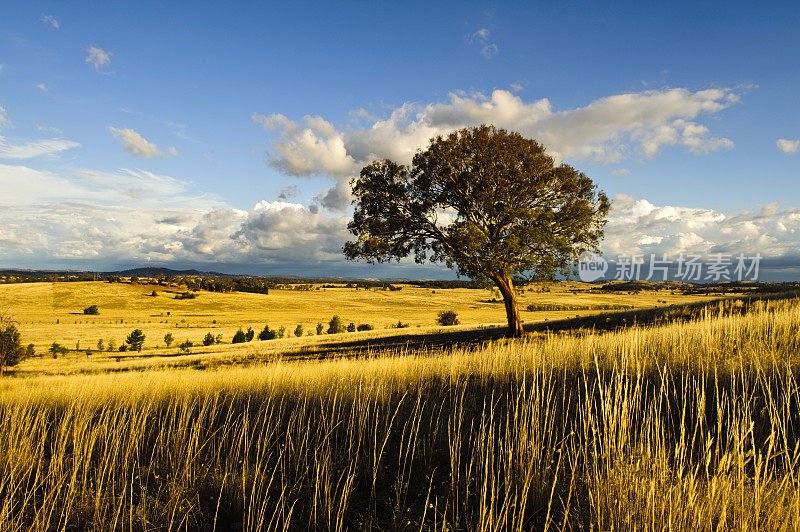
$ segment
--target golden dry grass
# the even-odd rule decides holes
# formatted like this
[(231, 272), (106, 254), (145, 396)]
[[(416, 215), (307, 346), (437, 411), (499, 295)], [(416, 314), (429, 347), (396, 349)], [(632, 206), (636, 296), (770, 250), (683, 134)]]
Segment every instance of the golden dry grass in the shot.
[(0, 437), (8, 449), (0, 458), (0, 519), (7, 530), (86, 529), (218, 529), (571, 530), (796, 530), (800, 525), (800, 387), (796, 378), (800, 356), (800, 301), (758, 302), (747, 314), (708, 313), (698, 321), (581, 337), (557, 336), (452, 351), (444, 354), (402, 353), (388, 357), (318, 361), (282, 361), (255, 367), (205, 371), (180, 370), (64, 377), (6, 378), (0, 390)]

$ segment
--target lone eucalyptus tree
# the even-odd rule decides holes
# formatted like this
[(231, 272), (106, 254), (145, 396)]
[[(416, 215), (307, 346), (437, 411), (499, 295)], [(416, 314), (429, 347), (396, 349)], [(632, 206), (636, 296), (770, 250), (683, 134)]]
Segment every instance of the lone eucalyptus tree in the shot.
[(602, 236), (610, 201), (589, 177), (566, 164), (556, 165), (542, 145), (517, 133), (482, 125), (434, 138), (427, 149), (416, 154), (410, 167), (387, 160), (375, 161), (364, 167), (352, 184), (355, 208), (353, 219), (347, 226), (356, 239), (345, 244), (343, 250), (348, 260), (364, 259), (371, 263), (399, 260), (413, 253), (418, 264), (428, 260), (445, 264), (461, 275), (476, 279), (491, 279), (503, 295), (510, 336), (521, 336), (523, 329), (512, 279), (515, 275), (537, 280), (552, 279), (558, 273), (568, 273), (582, 251), (595, 250)]

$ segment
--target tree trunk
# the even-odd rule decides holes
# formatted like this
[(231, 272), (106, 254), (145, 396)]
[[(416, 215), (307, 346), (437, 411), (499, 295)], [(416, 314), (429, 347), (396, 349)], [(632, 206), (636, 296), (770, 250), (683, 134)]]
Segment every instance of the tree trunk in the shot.
[(512, 281), (506, 274), (491, 274), (490, 276), (497, 286), (503, 297), (506, 310), (508, 325), (507, 337), (520, 337), (524, 335), (524, 331), (522, 325), (521, 316), (519, 311), (518, 304)]

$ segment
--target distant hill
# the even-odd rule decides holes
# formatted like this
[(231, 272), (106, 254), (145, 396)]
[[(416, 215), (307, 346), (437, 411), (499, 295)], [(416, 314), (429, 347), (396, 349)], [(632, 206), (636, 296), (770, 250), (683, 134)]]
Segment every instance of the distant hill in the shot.
[(230, 277), (234, 275), (217, 272), (207, 272), (194, 269), (183, 270), (179, 270), (163, 267), (141, 267), (124, 270), (104, 272), (100, 272), (100, 275), (107, 276), (114, 276), (129, 277), (133, 276), (140, 277), (154, 277), (158, 275), (178, 277), (186, 276), (209, 277)]

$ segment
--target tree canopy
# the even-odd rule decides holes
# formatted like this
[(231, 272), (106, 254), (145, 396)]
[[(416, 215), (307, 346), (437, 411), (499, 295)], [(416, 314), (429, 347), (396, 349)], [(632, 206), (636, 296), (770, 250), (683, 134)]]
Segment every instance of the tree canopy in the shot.
[(371, 263), (398, 260), (413, 255), (418, 263), (429, 261), (446, 264), (460, 275), (476, 279), (492, 279), (504, 297), (510, 335), (519, 336), (523, 331), (511, 276), (523, 276), (529, 279), (552, 279), (559, 273), (568, 274), (582, 251), (595, 250), (601, 239), (610, 202), (588, 176), (566, 164), (557, 164), (540, 143), (516, 133), (483, 125), (434, 138), (427, 149), (416, 154), (410, 167), (387, 160), (375, 161), (363, 168), (352, 184), (355, 208), (353, 219), (347, 226), (356, 239), (346, 243), (343, 250), (348, 260), (363, 259)]

